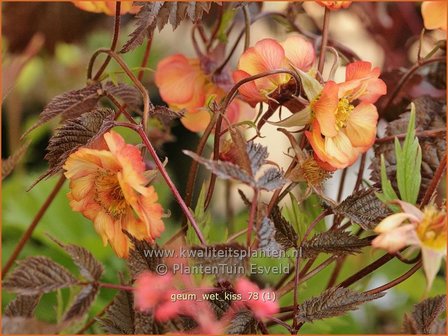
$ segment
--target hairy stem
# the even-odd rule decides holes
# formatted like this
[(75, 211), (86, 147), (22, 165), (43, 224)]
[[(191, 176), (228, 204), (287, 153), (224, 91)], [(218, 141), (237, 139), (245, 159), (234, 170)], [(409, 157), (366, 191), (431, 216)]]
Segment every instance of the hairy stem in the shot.
[(257, 210), (258, 196), (259, 192), (255, 187), (253, 191), (254, 193), (250, 210), (249, 218), (248, 222), (248, 226), (246, 242), (246, 246), (249, 247), (251, 246), (251, 237), (254, 225), (254, 223), (256, 219)]
[[(112, 41), (110, 49), (111, 51), (115, 51), (118, 41), (120, 26), (121, 3), (120, 1), (116, 1), (115, 13), (114, 30)], [(95, 75), (93, 79), (98, 80), (108, 65), (111, 59), (111, 57), (109, 54), (100, 68)], [(92, 79), (91, 78), (92, 73), (91, 72), (92, 68), (88, 73), (88, 79)]]
[(137, 77), (139, 81), (142, 81), (144, 73), (144, 67), (145, 69), (148, 62), (150, 54), (153, 38), (152, 36), (151, 38), (147, 39), (144, 55), (141, 63), (139, 72)]

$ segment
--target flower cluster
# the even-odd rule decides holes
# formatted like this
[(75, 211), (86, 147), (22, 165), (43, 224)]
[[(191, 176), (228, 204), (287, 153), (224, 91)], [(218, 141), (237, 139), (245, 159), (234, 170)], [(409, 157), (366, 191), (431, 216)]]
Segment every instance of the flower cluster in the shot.
[[(173, 109), (186, 112), (181, 120), (182, 124), (188, 129), (194, 132), (202, 131), (206, 128), (210, 121), (210, 112), (208, 107), (208, 103), (212, 99), (219, 101), (224, 97), (228, 88), (233, 85), (230, 79), (225, 72), (218, 75), (212, 74), (214, 67), (210, 66), (212, 60), (204, 58), (201, 60), (193, 58), (188, 58), (181, 54), (177, 54), (168, 57), (159, 62), (155, 75), (155, 82), (159, 89), (162, 99)], [(245, 120), (249, 120), (253, 118), (255, 112), (248, 105), (239, 99), (235, 99), (228, 107), (226, 113), (227, 120), (232, 124)]]
[(125, 230), (138, 239), (152, 241), (164, 231), (164, 224), (162, 220), (163, 210), (161, 205), (157, 201), (159, 197), (152, 186), (147, 186), (148, 180), (145, 174), (145, 166), (139, 148), (125, 143), (123, 138), (117, 132), (111, 131), (104, 135), (105, 145), (101, 145), (101, 149), (82, 148), (70, 155), (64, 165), (65, 175), (70, 182), (70, 191), (68, 195), (72, 209), (81, 213), (87, 218), (94, 222), (95, 229), (102, 238), (105, 245), (109, 242), (118, 256), (124, 258), (128, 256), (131, 243), (123, 230)]
[(393, 214), (385, 218), (374, 230), (380, 235), (371, 242), (373, 247), (387, 250), (390, 253), (395, 253), (407, 246), (413, 246), (421, 249), (423, 262), (423, 266), (427, 280), (427, 287), (430, 288), (440, 267), (443, 257), (446, 257), (447, 239), (447, 220), (445, 210), (439, 210), (433, 205), (426, 206), (422, 211), (409, 203), (397, 200), (396, 202), (402, 208), (403, 212)]

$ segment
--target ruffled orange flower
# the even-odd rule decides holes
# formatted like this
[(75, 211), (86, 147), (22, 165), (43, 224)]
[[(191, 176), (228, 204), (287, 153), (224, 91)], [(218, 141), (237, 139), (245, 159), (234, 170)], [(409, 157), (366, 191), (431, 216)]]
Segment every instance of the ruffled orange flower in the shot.
[[(284, 42), (280, 43), (273, 39), (264, 39), (257, 42), (254, 47), (248, 48), (242, 55), (239, 60), (238, 69), (233, 73), (233, 77), (236, 82), (251, 76), (270, 71), (284, 69), (289, 70), (293, 67), (305, 71), (310, 70), (314, 63), (315, 59), (315, 52), (312, 44), (300, 35), (294, 34), (287, 38)], [(240, 95), (252, 106), (268, 100), (268, 96), (280, 86), (289, 82), (291, 76), (287, 74), (277, 74), (261, 78), (247, 83), (241, 86), (239, 90)]]
[(447, 221), (445, 210), (439, 210), (433, 205), (428, 206), (422, 211), (409, 203), (397, 200), (395, 202), (399, 204), (403, 211), (386, 217), (374, 230), (379, 234), (372, 242), (373, 247), (387, 250), (390, 253), (395, 253), (407, 246), (415, 246), (420, 248), (422, 253), (423, 265), (428, 285), (427, 289), (430, 288), (440, 267), (443, 257), (446, 257), (447, 239)]
[[(155, 75), (155, 82), (159, 89), (162, 99), (174, 110), (184, 110), (185, 114), (181, 121), (186, 128), (194, 132), (202, 131), (206, 128), (210, 121), (211, 116), (207, 104), (212, 97), (217, 101), (221, 100), (225, 96), (226, 91), (212, 80), (211, 76), (204, 72), (198, 59), (190, 59), (181, 54), (177, 54), (168, 57), (159, 62)], [(254, 110), (238, 99), (235, 99), (226, 112), (227, 118), (231, 123), (235, 123), (239, 121), (252, 119), (254, 115)]]
[(434, 29), (438, 29), (447, 30), (447, 12), (448, 14), (447, 5), (447, 1), (423, 1), (421, 9), (425, 28), (430, 30)]
[[(318, 159), (322, 162), (322, 166), (326, 169), (344, 168), (354, 163), (360, 154), (368, 150), (373, 144), (375, 140), (378, 115), (377, 110), (373, 103), (382, 95), (386, 94), (386, 84), (378, 78), (380, 73), (379, 68), (371, 68), (370, 62), (356, 62), (348, 65), (346, 69), (346, 81), (340, 84), (330, 81), (326, 83), (321, 93), (310, 104), (314, 117), (312, 124), (312, 130), (305, 133)], [(359, 100), (359, 105), (353, 105)]]
[(351, 5), (352, 1), (316, 1), (317, 3), (323, 7), (327, 7), (330, 10), (337, 10), (349, 7)]
[[(72, 1), (75, 6), (85, 11), (97, 13), (103, 13), (110, 16), (115, 16), (116, 1)], [(120, 9), (121, 15), (128, 13), (137, 13), (139, 9), (139, 6), (133, 6), (133, 1), (121, 1), (121, 5)]]
[(161, 219), (163, 212), (162, 206), (157, 201), (159, 197), (152, 186), (146, 186), (148, 182), (145, 173), (145, 166), (139, 148), (125, 143), (123, 138), (113, 130), (103, 135), (107, 149), (98, 149), (82, 148), (70, 155), (64, 165), (65, 175), (70, 182), (70, 191), (68, 195), (72, 209), (81, 213), (87, 218), (94, 222), (95, 229), (102, 238), (105, 246), (109, 242), (119, 257), (127, 258), (131, 243), (122, 230), (125, 230), (138, 239), (152, 241), (164, 231), (164, 225)]

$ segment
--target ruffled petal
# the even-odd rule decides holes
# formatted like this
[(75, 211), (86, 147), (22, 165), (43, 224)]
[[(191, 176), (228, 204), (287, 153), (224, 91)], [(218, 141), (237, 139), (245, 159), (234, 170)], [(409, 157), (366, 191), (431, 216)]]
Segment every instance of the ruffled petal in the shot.
[[(260, 102), (267, 101), (267, 97), (261, 94), (256, 85), (254, 81), (250, 81), (240, 86), (238, 90), (240, 94), (245, 101), (249, 103), (254, 108), (256, 104)], [(233, 80), (237, 83), (242, 80), (250, 76), (250, 74), (244, 71), (240, 70), (236, 70), (233, 74)]]
[(378, 118), (378, 113), (376, 108), (373, 104), (369, 104), (361, 103), (352, 111), (347, 121), (347, 126), (345, 130), (348, 137), (353, 146), (358, 147), (368, 148), (372, 146), (375, 140), (376, 134), (376, 129)]
[(206, 108), (204, 108), (194, 113), (185, 113), (185, 114), (181, 119), (181, 123), (189, 130), (193, 132), (199, 132), (204, 131), (210, 122), (211, 118), (210, 113)]
[(311, 103), (312, 105), (312, 109), (319, 124), (321, 131), (324, 136), (334, 136), (338, 133), (336, 129), (336, 114), (338, 106), (338, 85), (332, 81), (328, 81), (325, 85), (320, 96), (316, 101)]
[(311, 69), (315, 61), (315, 53), (314, 48), (312, 43), (300, 35), (296, 34), (290, 36), (283, 42), (281, 44), (283, 47), (285, 52), (285, 56), (294, 67), (306, 72)]
[(338, 132), (337, 136), (331, 137), (325, 137), (325, 151), (332, 160), (327, 161), (333, 166), (337, 168), (344, 168), (353, 164), (356, 160), (360, 152), (354, 148), (351, 143), (347, 136), (342, 132)]

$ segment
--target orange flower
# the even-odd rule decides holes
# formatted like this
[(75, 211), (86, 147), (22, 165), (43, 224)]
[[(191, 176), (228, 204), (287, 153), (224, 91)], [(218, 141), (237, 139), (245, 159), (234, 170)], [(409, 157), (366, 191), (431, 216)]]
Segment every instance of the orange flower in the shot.
[[(311, 131), (304, 132), (313, 148), (317, 157), (322, 163), (322, 167), (326, 169), (344, 168), (354, 163), (360, 154), (368, 150), (373, 144), (375, 140), (378, 115), (377, 110), (373, 103), (382, 95), (386, 94), (386, 87), (384, 82), (378, 78), (380, 73), (378, 68), (371, 69), (371, 64), (367, 62), (356, 62), (348, 65), (346, 69), (346, 82), (338, 84), (332, 81), (327, 82), (319, 95), (310, 104), (314, 117)], [(361, 102), (356, 106), (352, 105), (356, 101)]]
[(353, 1), (316, 1), (317, 3), (323, 7), (327, 7), (330, 10), (337, 10), (342, 8), (346, 8), (350, 6), (352, 2)]
[[(310, 70), (314, 63), (315, 59), (315, 53), (312, 44), (300, 35), (294, 34), (281, 43), (273, 39), (264, 39), (256, 43), (254, 47), (248, 48), (239, 59), (238, 70), (234, 72), (233, 77), (236, 82), (248, 77), (273, 70), (288, 69), (292, 67), (305, 71)], [(265, 77), (246, 83), (240, 87), (239, 92), (244, 99), (253, 107), (258, 103), (268, 100), (268, 96), (280, 86), (289, 82), (291, 76), (287, 74), (278, 74)]]
[(82, 148), (70, 155), (64, 165), (65, 175), (70, 182), (70, 191), (68, 195), (72, 209), (81, 213), (87, 218), (94, 222), (95, 229), (101, 236), (105, 246), (109, 242), (119, 257), (127, 258), (131, 243), (128, 237), (121, 230), (125, 230), (138, 239), (152, 241), (164, 231), (164, 225), (161, 219), (164, 210), (157, 201), (159, 197), (152, 186), (146, 186), (148, 182), (145, 173), (145, 166), (140, 152), (137, 147), (125, 143), (122, 137), (113, 131), (104, 134), (107, 150)]
[[(72, 1), (75, 6), (85, 11), (97, 13), (103, 13), (110, 16), (115, 16), (116, 1)], [(133, 14), (137, 13), (140, 7), (138, 6), (133, 6), (133, 1), (121, 1), (121, 5), (120, 9), (121, 15), (128, 13), (133, 13)]]
[[(374, 230), (379, 234), (372, 242), (373, 247), (387, 250), (390, 253), (395, 253), (407, 246), (416, 246), (421, 249), (423, 261), (423, 266), (427, 280), (429, 290), (440, 267), (442, 259), (446, 256), (447, 238), (447, 226), (445, 210), (439, 210), (433, 205), (428, 206), (422, 211), (409, 203), (397, 200), (395, 202), (399, 204), (403, 211), (386, 217)], [(407, 223), (403, 224), (406, 220)]]
[[(161, 97), (171, 108), (179, 111), (184, 110), (185, 114), (181, 121), (186, 128), (194, 132), (202, 131), (206, 128), (210, 121), (210, 113), (207, 104), (210, 99), (213, 98), (218, 101), (224, 97), (226, 92), (223, 88), (214, 82), (211, 75), (206, 74), (202, 68), (201, 62), (197, 59), (190, 59), (181, 54), (177, 54), (168, 57), (159, 62), (155, 75), (155, 82), (159, 89)], [(233, 123), (244, 120), (252, 119), (254, 114), (253, 110), (243, 102), (236, 99), (229, 107), (226, 113), (229, 121)]]
[(447, 30), (447, 1), (423, 1), (421, 9), (425, 28), (430, 30), (434, 29), (438, 29)]

